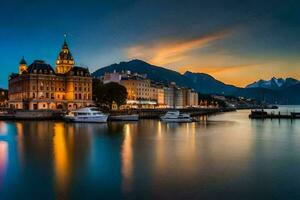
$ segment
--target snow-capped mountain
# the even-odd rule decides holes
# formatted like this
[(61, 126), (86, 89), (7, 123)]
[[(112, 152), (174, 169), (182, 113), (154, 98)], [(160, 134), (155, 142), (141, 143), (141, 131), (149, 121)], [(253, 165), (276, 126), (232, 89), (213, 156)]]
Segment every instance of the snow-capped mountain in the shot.
[(246, 86), (246, 88), (265, 88), (275, 90), (282, 89), (296, 84), (300, 83), (299, 81), (293, 78), (287, 78), (285, 79), (281, 78), (277, 78), (273, 77), (272, 79), (268, 80), (262, 80), (262, 79), (258, 81), (253, 83)]

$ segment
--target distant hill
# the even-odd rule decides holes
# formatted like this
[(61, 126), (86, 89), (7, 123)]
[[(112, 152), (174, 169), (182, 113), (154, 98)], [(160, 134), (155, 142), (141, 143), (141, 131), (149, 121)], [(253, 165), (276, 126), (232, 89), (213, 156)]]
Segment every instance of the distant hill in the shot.
[(113, 71), (122, 72), (131, 71), (132, 73), (145, 74), (146, 74), (149, 79), (159, 82), (169, 83), (170, 82), (176, 82), (177, 85), (182, 86), (191, 86), (191, 83), (188, 78), (183, 76), (178, 72), (170, 70), (165, 68), (152, 65), (140, 60), (131, 60), (133, 61), (125, 62), (121, 62), (118, 64), (113, 64), (109, 66), (101, 68), (92, 73), (92, 76), (97, 77), (103, 76), (106, 72), (115, 72)]
[(229, 95), (234, 93), (240, 89), (241, 88), (236, 87), (232, 85), (228, 85), (223, 83), (223, 82), (217, 80), (213, 77), (210, 75), (203, 73), (195, 73), (188, 71), (184, 73), (183, 76), (188, 78), (192, 83), (193, 88), (197, 91), (202, 93), (209, 94), (213, 94), (211, 93), (218, 94), (224, 94)]
[(205, 73), (195, 73), (188, 71), (183, 74), (183, 75), (178, 72), (161, 67), (152, 65), (140, 60), (134, 60), (127, 62), (121, 62), (118, 64), (113, 64), (109, 66), (101, 68), (92, 73), (92, 76), (97, 77), (103, 76), (107, 72), (113, 72), (130, 71), (133, 73), (146, 74), (148, 78), (157, 82), (167, 83), (174, 82), (181, 87), (187, 87), (195, 89), (198, 92), (204, 94), (216, 94), (236, 96), (237, 97), (242, 96), (247, 98), (251, 98), (270, 103), (283, 104), (300, 104), (300, 82), (297, 80), (292, 78), (282, 79), (273, 78), (268, 81), (260, 80), (247, 86), (246, 88), (241, 88), (231, 85), (226, 84)]
[(215, 79), (211, 76), (207, 74), (201, 73), (194, 73), (187, 71), (183, 75), (178, 72), (161, 67), (152, 65), (143, 61), (139, 60), (133, 60), (128, 62), (121, 62), (118, 64), (113, 64), (109, 66), (101, 68), (92, 73), (92, 76), (97, 77), (103, 76), (107, 72), (111, 72), (118, 71), (116, 72), (126, 71), (130, 71), (134, 73), (146, 74), (149, 79), (159, 82), (167, 83), (174, 82), (179, 86), (184, 87), (189, 87), (194, 89), (199, 92), (206, 94), (228, 94), (233, 92), (237, 88), (231, 85), (227, 85)]

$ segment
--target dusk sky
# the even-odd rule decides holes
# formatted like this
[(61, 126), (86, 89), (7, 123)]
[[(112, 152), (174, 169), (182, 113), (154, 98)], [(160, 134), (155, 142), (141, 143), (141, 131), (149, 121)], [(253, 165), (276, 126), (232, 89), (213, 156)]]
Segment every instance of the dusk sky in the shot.
[(0, 41), (1, 61), (0, 87), (7, 87), (7, 80), (10, 73), (18, 71), (18, 63), (23, 55), (29, 64), (36, 59), (43, 59), (55, 68), (55, 61), (63, 42), (63, 34), (68, 32), (68, 40), (71, 51), (77, 65), (88, 66), (91, 72), (101, 67), (116, 63), (133, 59), (141, 59), (154, 65), (162, 66), (183, 73), (187, 70), (207, 73), (226, 83), (242, 86), (259, 79), (269, 79), (274, 76), (279, 77), (292, 77), (300, 79), (300, 0), (294, 0), (243, 0), (234, 1), (230, 0), (187, 0), (183, 1), (175, 0), (98, 0), (73, 1), (45, 0), (0, 0)]

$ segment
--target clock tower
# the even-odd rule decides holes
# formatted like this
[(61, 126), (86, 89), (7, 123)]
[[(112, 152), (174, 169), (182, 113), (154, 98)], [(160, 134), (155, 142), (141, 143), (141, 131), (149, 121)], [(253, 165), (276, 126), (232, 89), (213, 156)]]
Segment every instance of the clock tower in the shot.
[(72, 55), (70, 51), (65, 37), (64, 43), (56, 61), (56, 72), (60, 74), (64, 74), (68, 72), (72, 69), (74, 65), (74, 61)]

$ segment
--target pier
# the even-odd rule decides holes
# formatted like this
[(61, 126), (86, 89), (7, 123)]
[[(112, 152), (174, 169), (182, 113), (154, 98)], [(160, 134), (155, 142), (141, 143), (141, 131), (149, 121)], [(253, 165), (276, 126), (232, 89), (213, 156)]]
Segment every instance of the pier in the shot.
[(300, 113), (296, 112), (292, 112), (283, 114), (281, 112), (275, 113), (267, 113), (266, 111), (262, 110), (254, 110), (249, 114), (249, 118), (252, 119), (300, 119)]
[[(158, 119), (159, 117), (172, 109), (132, 109), (134, 110), (130, 110), (112, 111), (109, 113), (112, 115), (133, 114), (138, 114), (140, 119)], [(181, 109), (175, 109), (183, 113), (189, 113), (192, 117), (208, 115), (220, 113), (225, 112), (235, 111), (237, 109), (227, 108), (183, 108)]]

